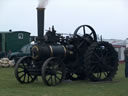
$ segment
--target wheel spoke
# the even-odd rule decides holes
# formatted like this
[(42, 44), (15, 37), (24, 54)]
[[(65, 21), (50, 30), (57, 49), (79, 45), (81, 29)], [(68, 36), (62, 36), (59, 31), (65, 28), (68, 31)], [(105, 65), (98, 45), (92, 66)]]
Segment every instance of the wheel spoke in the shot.
[(97, 73), (97, 66), (95, 65), (91, 71), (95, 73), (96, 71)]
[(28, 72), (27, 71), (28, 76), (32, 78), (30, 79), (33, 79), (32, 75)]
[(24, 67), (24, 69), (27, 69), (24, 63), (22, 64)]
[(51, 80), (52, 76), (51, 74), (47, 81), (49, 82)]
[(58, 80), (60, 81), (61, 79), (56, 75), (55, 75)]
[(83, 38), (81, 36), (77, 34), (76, 36), (79, 38)]
[(99, 73), (101, 72), (97, 73), (97, 78), (100, 79), (101, 77), (101, 73)]
[(113, 70), (112, 66), (107, 64), (106, 62), (105, 64), (103, 63), (104, 68), (103, 66), (103, 68), (107, 70)]
[(48, 68), (45, 73), (46, 75), (50, 75), (51, 73), (50, 69), (51, 71), (51, 69)]
[(25, 74), (27, 73), (25, 73), (20, 76), (19, 75), (20, 80), (24, 75)]
[(91, 36), (93, 33), (92, 31), (89, 35)]
[(26, 73), (25, 72), (23, 81), (25, 82), (26, 77)]
[(54, 75), (55, 77), (55, 85), (57, 83), (57, 79), (56, 75)]
[(83, 26), (84, 37), (86, 34), (85, 26)]
[(18, 71), (18, 74), (24, 72), (24, 70), (22, 71)]
[(24, 66), (19, 65), (18, 67), (24, 69)]
[(28, 79), (30, 78), (28, 74), (27, 82), (29, 83), (30, 80)]
[(51, 74), (51, 85), (53, 85), (53, 76)]
[(94, 53), (94, 55), (98, 58), (96, 59), (101, 60), (99, 56), (98, 57), (97, 53)]
[(78, 45), (77, 49), (78, 49), (86, 42), (84, 40)]
[(56, 74), (58, 74), (62, 75), (63, 74), (59, 71), (57, 71)]
[(108, 74), (105, 72), (102, 73), (106, 76), (104, 77), (107, 77)]
[(27, 63), (27, 65), (31, 65), (32, 63), (33, 62), (29, 59), (27, 59), (25, 63)]

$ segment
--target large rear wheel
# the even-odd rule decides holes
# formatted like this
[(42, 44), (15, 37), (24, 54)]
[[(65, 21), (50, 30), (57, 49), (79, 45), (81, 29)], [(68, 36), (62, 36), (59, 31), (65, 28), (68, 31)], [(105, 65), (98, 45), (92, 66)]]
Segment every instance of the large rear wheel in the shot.
[(112, 45), (107, 42), (102, 41), (100, 42), (96, 42), (91, 45), (88, 49), (85, 55), (85, 69), (87, 70), (85, 70), (89, 79), (92, 81), (101, 81), (112, 80), (115, 75), (118, 68), (118, 57), (117, 53), (113, 47)]

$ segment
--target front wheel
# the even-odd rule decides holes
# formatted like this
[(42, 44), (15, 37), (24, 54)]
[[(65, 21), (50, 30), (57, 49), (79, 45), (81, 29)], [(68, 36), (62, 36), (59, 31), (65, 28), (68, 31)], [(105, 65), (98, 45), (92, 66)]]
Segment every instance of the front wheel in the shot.
[(49, 86), (54, 86), (59, 84), (64, 80), (66, 71), (64, 63), (58, 58), (54, 57), (50, 57), (52, 58), (48, 58), (44, 63), (42, 67), (42, 78), (45, 84), (47, 84)]
[(23, 84), (26, 84), (34, 82), (36, 80), (37, 76), (33, 75), (32, 76), (28, 70), (28, 68), (32, 68), (33, 66), (33, 61), (31, 57), (23, 56), (25, 57), (21, 57), (17, 62), (15, 68), (15, 76), (18, 81)]

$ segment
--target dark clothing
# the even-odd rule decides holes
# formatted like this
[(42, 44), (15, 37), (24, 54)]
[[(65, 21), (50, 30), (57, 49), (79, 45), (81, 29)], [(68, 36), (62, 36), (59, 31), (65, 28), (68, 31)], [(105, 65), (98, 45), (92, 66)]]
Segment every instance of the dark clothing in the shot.
[(128, 48), (126, 48), (124, 52), (125, 56), (125, 77), (127, 77), (128, 79)]

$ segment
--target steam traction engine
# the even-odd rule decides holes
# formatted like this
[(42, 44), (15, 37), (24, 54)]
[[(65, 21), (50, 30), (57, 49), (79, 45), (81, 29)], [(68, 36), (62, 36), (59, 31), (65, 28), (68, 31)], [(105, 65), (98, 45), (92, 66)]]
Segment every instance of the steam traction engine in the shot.
[(26, 56), (20, 58), (17, 63), (15, 67), (15, 75), (17, 80), (21, 83), (31, 83), (35, 81), (37, 77), (37, 76), (41, 76), (46, 85), (52, 86), (56, 85), (60, 83), (64, 80), (69, 80), (67, 79), (74, 80), (83, 80), (87, 78), (88, 78), (92, 81), (101, 81), (112, 80), (114, 76), (116, 73), (118, 65), (118, 57), (116, 52), (112, 46), (112, 45), (107, 42), (101, 41), (97, 41), (97, 37), (95, 31), (91, 26), (87, 25), (82, 25), (78, 27), (75, 31), (73, 35), (70, 35), (58, 34), (53, 27), (47, 31), (45, 35), (42, 34), (44, 34), (43, 30), (44, 26), (44, 9), (38, 9), (38, 36), (39, 40), (38, 40), (37, 44), (34, 45), (31, 50), (31, 55), (30, 57)]

